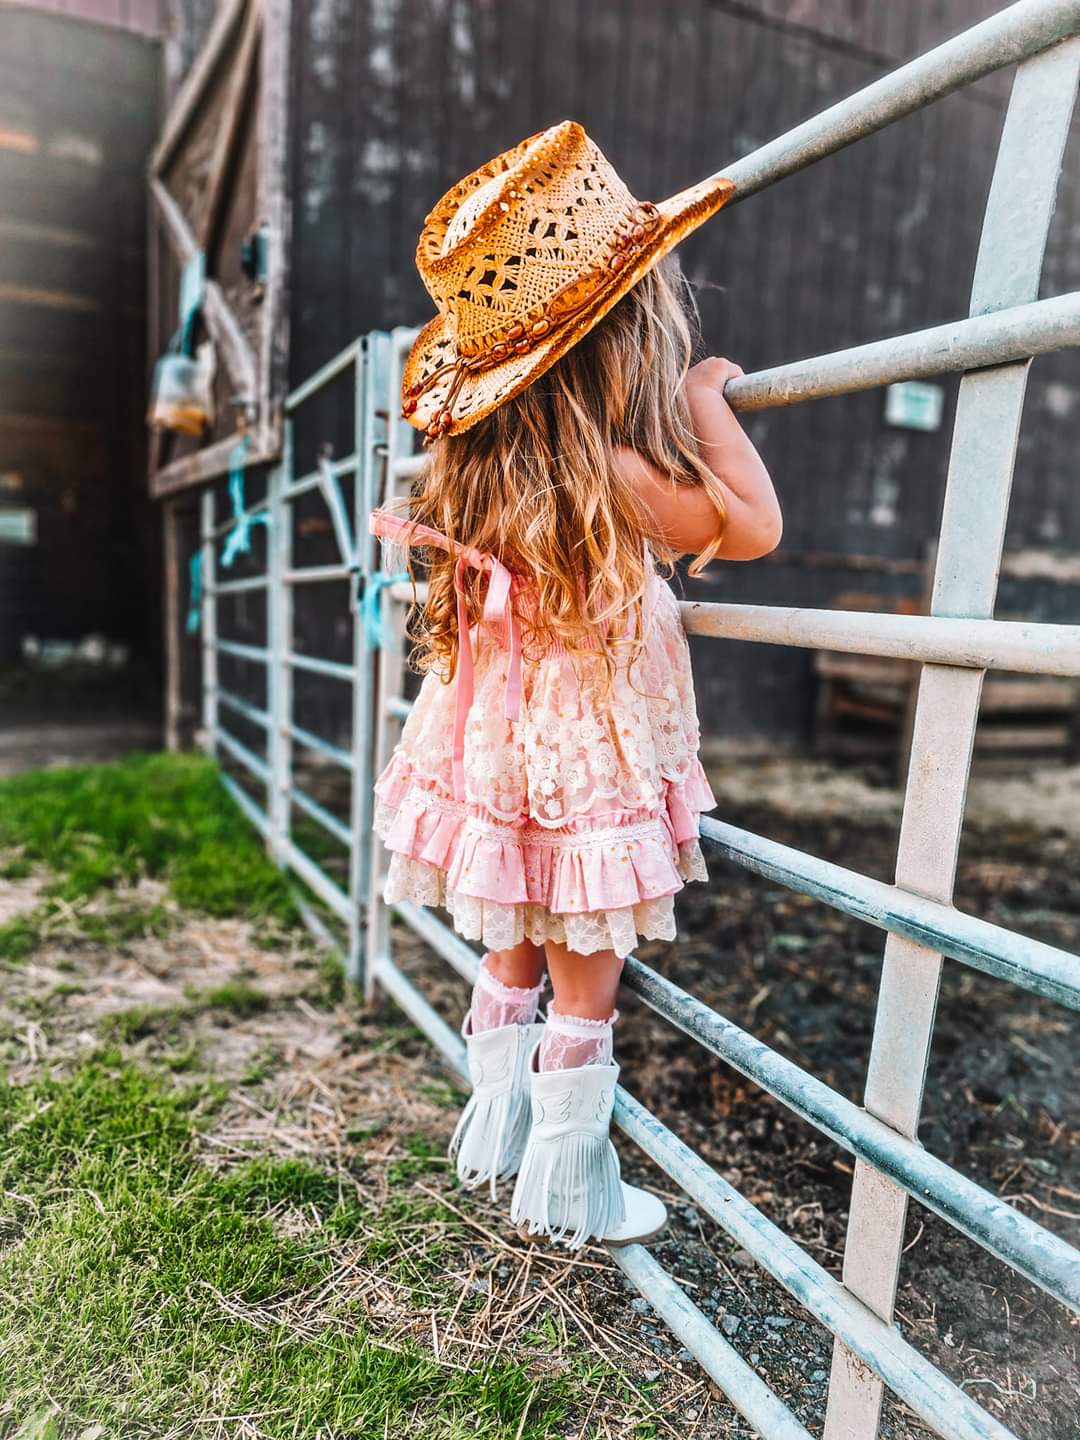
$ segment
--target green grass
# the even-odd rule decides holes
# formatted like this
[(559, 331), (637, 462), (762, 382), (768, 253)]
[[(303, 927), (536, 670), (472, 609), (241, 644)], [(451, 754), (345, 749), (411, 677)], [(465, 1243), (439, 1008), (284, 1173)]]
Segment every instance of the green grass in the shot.
[(244, 979), (232, 979), (211, 990), (204, 993), (201, 997), (202, 1004), (207, 1007), (226, 1010), (242, 1018), (248, 1017), (261, 1013), (269, 1008), (270, 1000), (267, 995)]
[(0, 926), (0, 961), (18, 962), (26, 959), (37, 945), (40, 939), (38, 924), (28, 915), (17, 916)]
[(332, 1007), (344, 1000), (346, 993), (346, 976), (342, 958), (335, 952), (326, 952), (319, 957), (316, 975), (311, 984), (305, 987), (302, 997), (312, 1004)]
[[(220, 784), (215, 763), (200, 755), (136, 755), (114, 764), (40, 770), (0, 781), (0, 878), (23, 879), (40, 866), (52, 872), (40, 904), (0, 926), (0, 962), (19, 963), (47, 939), (75, 939), (120, 946), (147, 935), (162, 936), (175, 924), (175, 916), (164, 904), (109, 897), (110, 890), (149, 877), (165, 881), (173, 900), (187, 909), (215, 916), (240, 916), (254, 921), (256, 941), (279, 947), (299, 920), (287, 880), (267, 857), (260, 839)], [(97, 899), (92, 913), (85, 902)]]
[[(68, 1076), (0, 1089), (0, 1356), (0, 1434), (71, 1440), (100, 1424), (104, 1435), (146, 1440), (182, 1429), (209, 1415), (257, 1414), (259, 1432), (271, 1440), (322, 1435), (344, 1440), (408, 1433), (449, 1440), (515, 1436), (527, 1405), (522, 1440), (558, 1434), (574, 1388), (569, 1376), (536, 1382), (517, 1364), (477, 1362), (468, 1372), (442, 1364), (410, 1342), (381, 1346), (360, 1307), (341, 1297), (322, 1328), (289, 1326), (289, 1309), (316, 1295), (336, 1264), (335, 1245), (356, 1244), (369, 1264), (400, 1257), (403, 1280), (412, 1275), (408, 1235), (437, 1221), (452, 1235), (454, 1218), (432, 1199), (412, 1192), (402, 1175), (376, 1215), (342, 1193), (337, 1181), (301, 1159), (260, 1159), (224, 1172), (211, 1171), (196, 1155), (197, 1136), (223, 1098), (220, 1086), (182, 1082), (137, 1066), (106, 1049)], [(284, 1210), (319, 1217), (317, 1226), (276, 1229), (267, 1215)], [(424, 1266), (439, 1266), (439, 1247), (424, 1246)], [(428, 1164), (419, 1152), (403, 1163)]]
[(238, 915), (295, 924), (297, 917), (286, 880), (266, 856), (259, 837), (219, 783), (217, 767), (205, 756), (151, 754), (133, 756), (114, 764), (49, 769), (25, 773), (0, 782), (0, 851), (17, 851), (7, 864), (45, 864), (55, 876), (46, 892), (68, 901), (83, 900), (120, 884), (132, 884), (145, 875), (166, 880), (172, 897), (182, 905), (213, 916)]

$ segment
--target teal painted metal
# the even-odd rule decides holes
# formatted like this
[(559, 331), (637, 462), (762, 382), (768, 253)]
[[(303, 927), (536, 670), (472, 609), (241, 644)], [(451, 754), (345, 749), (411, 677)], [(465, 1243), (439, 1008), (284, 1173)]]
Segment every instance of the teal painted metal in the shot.
[(960, 320), (929, 329), (795, 362), (731, 381), (724, 395), (737, 410), (753, 411), (877, 388), (905, 378), (927, 378), (994, 366), (1080, 344), (1080, 294), (1073, 293)]
[(190, 557), (189, 568), (189, 607), (186, 618), (185, 628), (189, 635), (197, 633), (201, 625), (202, 587), (202, 551), (197, 551)]
[(395, 585), (409, 580), (408, 571), (395, 574), (377, 573), (370, 577), (362, 595), (360, 603), (361, 618), (369, 646), (375, 649), (383, 649), (397, 642), (389, 623), (382, 603), (383, 592)]
[(746, 1251), (920, 1417), (945, 1440), (1016, 1440), (1015, 1436), (947, 1378), (900, 1335), (898, 1330), (872, 1313), (775, 1224), (765, 1216), (623, 1087), (618, 1088), (614, 1116), (616, 1125), (712, 1219)]
[(1080, 625), (864, 612), (758, 605), (684, 601), (679, 604), (685, 629), (691, 634), (888, 657), (981, 669), (1002, 669), (1016, 672), (1069, 677), (1080, 677)]

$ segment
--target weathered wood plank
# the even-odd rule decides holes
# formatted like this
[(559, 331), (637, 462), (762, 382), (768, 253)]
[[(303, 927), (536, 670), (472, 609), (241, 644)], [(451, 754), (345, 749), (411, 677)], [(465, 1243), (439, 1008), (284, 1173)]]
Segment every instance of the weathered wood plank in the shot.
[(201, 248), (209, 254), (219, 227), (221, 206), (240, 131), (241, 115), (251, 90), (262, 25), (262, 0), (250, 0), (228, 84), (214, 149), (205, 183), (204, 208), (198, 232)]
[[(151, 475), (150, 490), (153, 499), (160, 499), (203, 484), (227, 473), (231, 451), (241, 438), (240, 431), (233, 435), (177, 459)], [(267, 452), (256, 444), (248, 448), (247, 465), (259, 464), (276, 458), (276, 452)]]
[(216, 16), (214, 26), (198, 59), (185, 77), (150, 160), (151, 174), (160, 175), (168, 163), (192, 119), (244, 11), (247, 0), (223, 0)]
[(288, 154), (291, 0), (263, 0), (266, 17), (260, 54), (260, 99), (257, 144), (257, 212), (267, 227), (267, 272), (259, 318), (261, 363), (258, 416), (262, 449), (277, 452), (281, 443), (282, 408), (288, 384), (291, 221)]

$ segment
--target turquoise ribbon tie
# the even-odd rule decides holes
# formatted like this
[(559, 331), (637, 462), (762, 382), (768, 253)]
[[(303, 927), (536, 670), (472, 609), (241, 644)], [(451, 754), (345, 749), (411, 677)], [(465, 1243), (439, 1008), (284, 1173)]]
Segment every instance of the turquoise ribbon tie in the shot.
[(191, 556), (189, 564), (190, 587), (189, 596), (189, 608), (186, 621), (186, 630), (189, 635), (197, 633), (201, 625), (202, 575), (202, 552), (198, 551)]
[(231, 568), (237, 554), (249, 552), (251, 547), (251, 529), (256, 524), (270, 525), (270, 518), (267, 513), (249, 514), (245, 508), (244, 463), (248, 441), (246, 437), (231, 450), (228, 483), (234, 523), (227, 537), (221, 558), (221, 566)]
[(194, 329), (196, 320), (203, 306), (206, 282), (206, 254), (201, 250), (196, 252), (181, 273), (179, 303), (179, 329), (170, 347), (176, 346), (180, 354), (191, 356), (193, 352)]
[(382, 602), (382, 591), (397, 583), (409, 581), (409, 572), (394, 573), (377, 572), (367, 578), (359, 607), (366, 640), (372, 648), (385, 649), (394, 648), (396, 637)]

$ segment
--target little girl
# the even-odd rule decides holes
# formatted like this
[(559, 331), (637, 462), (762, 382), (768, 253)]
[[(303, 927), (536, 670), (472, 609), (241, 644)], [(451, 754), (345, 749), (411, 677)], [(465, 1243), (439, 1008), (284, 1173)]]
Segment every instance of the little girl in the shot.
[[(653, 1236), (667, 1218), (659, 1198), (622, 1182), (609, 1131), (618, 1073), (611, 1048), (620, 971), (637, 938), (674, 939), (673, 897), (687, 879), (707, 879), (698, 841), (698, 815), (716, 804), (698, 757), (699, 734), (688, 649), (675, 596), (656, 568), (689, 551), (694, 575), (712, 558), (752, 560), (777, 546), (782, 528), (779, 507), (766, 469), (723, 397), (739, 366), (715, 357), (691, 366), (693, 309), (671, 250), (686, 233), (721, 208), (733, 186), (718, 176), (657, 206), (636, 201), (579, 125), (567, 121), (507, 152), (455, 186), (429, 214), (416, 260), (440, 313), (418, 336), (406, 368), (402, 410), (424, 433), (431, 452), (405, 517), (377, 510), (372, 531), (421, 550), (429, 587), (416, 638), (425, 679), (389, 765), (377, 783), (376, 829), (390, 855), (385, 899), (446, 907), (458, 932), (486, 948), (463, 1027), (473, 1087), (450, 1148), (467, 1186), (517, 1176), (509, 1209), (515, 1223), (576, 1248), (590, 1239), (626, 1244)], [(542, 1024), (536, 1017), (546, 969), (555, 993)]]

